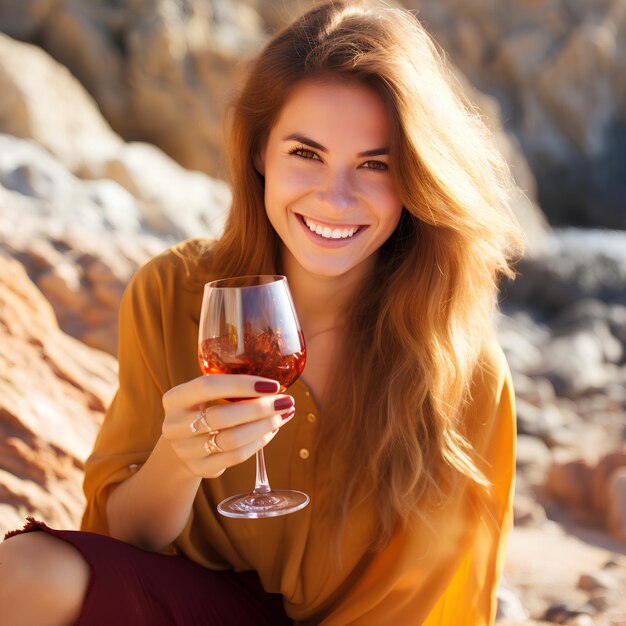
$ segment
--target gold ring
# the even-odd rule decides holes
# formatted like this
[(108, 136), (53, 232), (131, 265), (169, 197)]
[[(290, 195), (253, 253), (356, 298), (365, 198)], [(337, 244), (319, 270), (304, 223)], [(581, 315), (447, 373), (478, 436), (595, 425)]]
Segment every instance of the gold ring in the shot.
[(198, 423), (202, 423), (208, 432), (212, 432), (211, 428), (208, 424), (206, 420), (206, 408), (197, 413), (195, 419), (189, 424), (189, 428), (193, 434), (198, 432)]
[(217, 444), (215, 440), (217, 435), (219, 434), (219, 431), (210, 431), (209, 434), (208, 439), (204, 442), (203, 446), (206, 453), (209, 456), (216, 453), (223, 452), (223, 451)]

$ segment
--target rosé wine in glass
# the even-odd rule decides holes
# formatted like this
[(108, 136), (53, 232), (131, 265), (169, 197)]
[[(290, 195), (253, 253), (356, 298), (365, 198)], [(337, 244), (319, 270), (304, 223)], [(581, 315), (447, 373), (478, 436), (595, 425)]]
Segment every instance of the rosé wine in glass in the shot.
[[(259, 376), (276, 380), (282, 393), (301, 376), (306, 360), (306, 346), (285, 276), (259, 275), (231, 278), (209, 282), (205, 285), (200, 319), (198, 343), (198, 357), (201, 369), (204, 375), (227, 374), (243, 374)], [(310, 498), (302, 492), (294, 490), (271, 490), (266, 473), (263, 448), (256, 453), (256, 483), (253, 492), (229, 497), (218, 504), (218, 511), (225, 516), (239, 518), (261, 518), (282, 515), (300, 510), (308, 504)]]

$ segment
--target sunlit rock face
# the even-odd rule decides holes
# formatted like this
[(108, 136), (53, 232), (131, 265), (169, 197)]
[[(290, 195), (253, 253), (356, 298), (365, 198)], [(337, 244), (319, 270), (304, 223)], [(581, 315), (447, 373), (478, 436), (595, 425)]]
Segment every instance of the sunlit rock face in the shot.
[(112, 396), (116, 385), (117, 363), (112, 356), (89, 347), (60, 331), (50, 304), (30, 280), (19, 262), (2, 255), (0, 261), (0, 390), (0, 534), (21, 525), (24, 516), (33, 515), (59, 527), (76, 528), (84, 505), (81, 487), (84, 461), (90, 451), (105, 408)]
[(626, 86), (623, 78), (626, 73), (626, 12), (622, 0), (523, 0), (507, 3), (479, 0), (475, 2), (404, 0), (403, 4), (418, 9), (418, 14), (451, 58), (476, 86), (498, 98), (506, 127), (517, 135), (538, 182), (540, 203), (553, 224), (626, 228), (626, 169)]
[(96, 104), (74, 76), (40, 48), (0, 35), (0, 133), (0, 175), (0, 247), (22, 262), (30, 276), (52, 304), (62, 329), (90, 345), (116, 355), (117, 345), (117, 308), (125, 285), (136, 268), (150, 256), (163, 250), (167, 245), (192, 236), (217, 237), (222, 230), (232, 196), (227, 185), (200, 172), (186, 170), (156, 146), (140, 142), (126, 143), (112, 130)]

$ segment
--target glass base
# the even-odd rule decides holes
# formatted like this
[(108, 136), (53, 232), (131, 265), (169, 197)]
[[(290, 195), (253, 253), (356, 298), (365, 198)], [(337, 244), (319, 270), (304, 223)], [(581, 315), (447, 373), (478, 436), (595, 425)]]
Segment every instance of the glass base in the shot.
[(303, 508), (309, 503), (310, 499), (308, 495), (302, 492), (294, 490), (273, 490), (265, 494), (258, 494), (254, 493), (242, 494), (230, 497), (220, 502), (217, 508), (222, 515), (233, 518), (264, 518), (284, 515), (295, 512)]

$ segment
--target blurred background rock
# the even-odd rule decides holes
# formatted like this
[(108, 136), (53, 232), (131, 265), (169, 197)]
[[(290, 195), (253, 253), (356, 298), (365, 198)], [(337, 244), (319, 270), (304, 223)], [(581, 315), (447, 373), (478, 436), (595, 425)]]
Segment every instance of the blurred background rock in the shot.
[[(139, 264), (172, 243), (191, 236), (218, 236), (231, 200), (222, 156), (222, 119), (242, 64), (278, 26), (314, 3), (306, 0), (0, 0), (0, 365), (0, 531), (18, 526), (25, 515), (34, 514), (52, 525), (75, 528), (80, 518), (82, 465), (116, 383), (117, 309), (123, 288)], [(500, 624), (551, 623), (626, 625), (626, 514), (626, 3), (622, 0), (405, 0), (398, 4), (415, 11), (454, 65), (461, 86), (493, 129), (518, 183), (512, 204), (528, 236), (528, 251), (516, 283), (503, 285), (499, 333), (515, 379), (519, 412), (515, 528), (509, 550), (499, 604)]]

